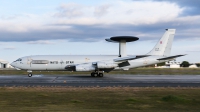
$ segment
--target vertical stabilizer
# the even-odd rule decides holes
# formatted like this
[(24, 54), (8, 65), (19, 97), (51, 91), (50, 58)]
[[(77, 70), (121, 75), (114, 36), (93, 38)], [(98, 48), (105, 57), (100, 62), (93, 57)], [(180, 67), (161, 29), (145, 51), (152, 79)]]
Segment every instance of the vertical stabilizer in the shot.
[(171, 49), (172, 47), (172, 43), (174, 38), (175, 32), (177, 30), (173, 29), (166, 29), (166, 31), (162, 37), (156, 45), (148, 54), (149, 55), (153, 55), (166, 56), (170, 56)]

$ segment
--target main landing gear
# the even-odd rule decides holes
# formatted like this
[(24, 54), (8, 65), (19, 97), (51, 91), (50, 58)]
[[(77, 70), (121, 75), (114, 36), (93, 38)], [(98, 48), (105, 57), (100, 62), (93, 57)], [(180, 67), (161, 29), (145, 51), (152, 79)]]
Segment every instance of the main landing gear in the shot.
[(91, 75), (93, 77), (103, 77), (104, 73), (103, 75), (103, 72), (92, 72)]

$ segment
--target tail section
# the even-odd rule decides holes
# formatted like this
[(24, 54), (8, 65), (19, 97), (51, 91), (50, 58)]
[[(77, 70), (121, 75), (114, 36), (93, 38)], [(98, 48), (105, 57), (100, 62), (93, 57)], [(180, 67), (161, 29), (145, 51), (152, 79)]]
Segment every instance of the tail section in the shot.
[(172, 43), (174, 38), (175, 32), (177, 30), (173, 29), (166, 29), (166, 31), (162, 37), (156, 45), (147, 55), (151, 55), (166, 56), (170, 56), (171, 49), (172, 47)]

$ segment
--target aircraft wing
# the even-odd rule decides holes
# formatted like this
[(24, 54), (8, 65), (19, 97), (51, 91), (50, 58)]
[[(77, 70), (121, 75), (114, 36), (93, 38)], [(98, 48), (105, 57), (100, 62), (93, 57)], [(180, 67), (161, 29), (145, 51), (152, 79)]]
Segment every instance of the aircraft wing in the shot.
[(167, 60), (179, 57), (187, 55), (185, 54), (183, 55), (178, 55), (166, 57), (158, 59), (156, 60)]
[(114, 58), (114, 62), (122, 62), (130, 60), (133, 60), (141, 58), (151, 56), (149, 55), (138, 55), (134, 56), (123, 57), (115, 59)]

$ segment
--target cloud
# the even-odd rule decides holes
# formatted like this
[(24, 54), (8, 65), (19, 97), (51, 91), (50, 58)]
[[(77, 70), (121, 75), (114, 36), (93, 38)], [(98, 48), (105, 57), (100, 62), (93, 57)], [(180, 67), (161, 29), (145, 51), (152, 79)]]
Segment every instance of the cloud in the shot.
[(95, 8), (94, 14), (99, 17), (100, 17), (108, 13), (108, 9), (110, 8), (110, 5), (101, 5), (103, 6), (99, 6)]
[(4, 15), (0, 16), (0, 19), (5, 20), (12, 20), (21, 18), (26, 17), (28, 18), (30, 16), (23, 14), (15, 14), (13, 15)]
[[(163, 2), (142, 1), (129, 2), (125, 1), (114, 1), (116, 2), (107, 3), (102, 5), (96, 6), (87, 6), (76, 4), (64, 4), (60, 6), (60, 11), (54, 15), (56, 15), (57, 19), (58, 23), (63, 24), (82, 24), (86, 25), (91, 24), (136, 24), (134, 25), (143, 24), (150, 24), (155, 23), (161, 21), (169, 21), (174, 19), (180, 15), (184, 9), (179, 7), (178, 5), (166, 2), (162, 3)], [(72, 19), (71, 20), (72, 17), (77, 17)], [(108, 5), (111, 4), (113, 5)]]
[(152, 1), (166, 2), (175, 3), (181, 7), (185, 9), (183, 13), (182, 12), (182, 16), (188, 16), (199, 15), (200, 13), (200, 6), (199, 8), (200, 4), (200, 1), (198, 0), (154, 0)]
[(56, 17), (67, 18), (71, 18), (69, 19), (76, 17), (78, 17), (84, 14), (83, 13), (81, 10), (81, 7), (83, 6), (73, 3), (69, 3), (67, 4), (62, 4), (58, 9), (59, 13), (58, 11), (54, 16)]
[[(200, 45), (196, 42), (200, 42), (198, 41), (194, 42), (195, 40), (194, 41), (193, 39), (193, 44), (184, 43), (186, 44), (183, 46), (179, 46), (175, 47), (178, 48), (178, 49), (185, 52), (187, 54), (188, 52), (190, 56), (190, 53), (200, 53), (200, 49), (199, 51), (200, 47)], [(196, 45), (196, 43), (197, 43), (197, 44)]]
[(200, 15), (192, 16), (179, 16), (187, 9), (184, 7), (180, 7), (178, 3), (154, 1), (123, 1), (119, 1), (111, 2), (94, 6), (88, 6), (80, 4), (73, 3), (65, 4), (60, 5), (56, 12), (51, 13), (47, 14), (38, 15), (30, 14), (25, 14), (29, 17), (21, 17), (19, 20), (18, 18), (11, 21), (4, 21), (0, 20), (0, 42), (26, 42), (29, 44), (53, 44), (50, 40), (55, 40), (64, 39), (73, 42), (88, 42), (101, 41), (107, 38), (114, 36), (128, 35), (133, 36), (138, 36), (142, 40), (156, 40), (161, 37), (164, 32), (164, 29), (169, 28), (176, 28), (177, 32), (175, 38), (178, 39), (200, 39)]
[[(49, 26), (51, 28), (46, 28), (42, 30), (41, 29), (24, 32), (18, 33), (20, 32), (0, 32), (0, 41), (7, 42), (15, 41), (20, 42), (26, 42), (26, 41), (30, 44), (51, 44), (47, 41), (50, 40), (56, 40), (63, 39), (74, 42), (80, 42), (78, 41), (86, 42), (101, 41), (107, 38), (114, 36), (122, 36), (124, 35), (137, 36), (142, 40), (153, 40), (157, 39), (162, 36), (166, 28), (176, 28), (177, 32), (175, 38), (178, 39), (200, 39), (200, 33), (199, 35), (200, 28), (193, 26), (193, 24), (188, 23), (184, 22), (186, 21), (177, 23), (177, 21), (173, 21), (173, 22), (160, 23), (156, 23), (151, 25), (145, 25), (147, 24), (142, 25), (120, 24), (104, 25), (100, 24), (92, 25), (79, 25), (71, 24), (69, 29), (69, 24), (66, 24), (67, 27), (65, 27), (65, 24), (57, 24)], [(189, 30), (188, 27), (193, 28)], [(28, 42), (30, 41), (35, 41), (33, 42)], [(42, 40), (44, 41), (39, 41)]]
[(26, 42), (29, 44), (56, 44), (54, 42), (46, 41), (38, 40), (40, 41), (34, 41)]
[(9, 47), (4, 47), (4, 50), (15, 50), (16, 48), (12, 46), (7, 46)]
[(16, 15), (6, 16), (1, 16), (0, 19), (4, 20), (8, 20), (15, 19), (21, 16), (19, 15), (14, 14)]

